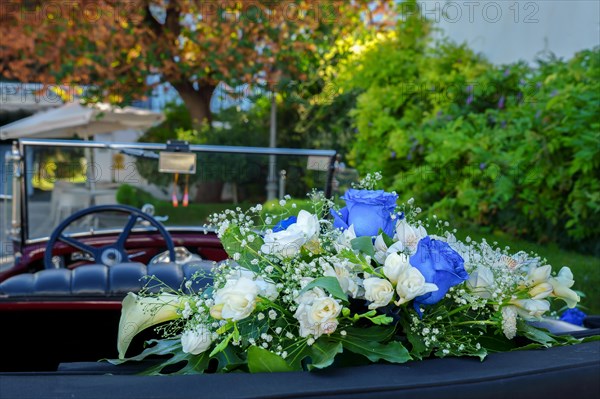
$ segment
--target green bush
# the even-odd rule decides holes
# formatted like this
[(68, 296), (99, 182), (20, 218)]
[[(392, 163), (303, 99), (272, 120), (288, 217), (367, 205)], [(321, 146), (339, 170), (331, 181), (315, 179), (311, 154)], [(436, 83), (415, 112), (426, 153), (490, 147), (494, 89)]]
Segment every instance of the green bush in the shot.
[[(378, 72), (387, 76), (373, 80), (359, 97), (353, 115), (358, 131), (352, 157), (361, 172), (382, 170), (388, 179), (385, 183), (406, 199), (413, 197), (431, 212), (448, 218), (452, 216), (483, 225), (500, 226), (513, 234), (540, 241), (553, 241), (563, 246), (600, 255), (600, 123), (597, 118), (600, 99), (600, 49), (581, 52), (568, 62), (556, 59), (541, 60), (535, 68), (522, 63), (500, 66), (492, 66), (462, 46), (445, 44), (433, 50), (412, 51), (413, 63), (404, 68), (394, 67)], [(395, 41), (391, 40), (372, 52), (365, 54), (365, 63), (376, 63), (370, 67), (407, 63), (406, 54), (400, 49), (394, 54)]]

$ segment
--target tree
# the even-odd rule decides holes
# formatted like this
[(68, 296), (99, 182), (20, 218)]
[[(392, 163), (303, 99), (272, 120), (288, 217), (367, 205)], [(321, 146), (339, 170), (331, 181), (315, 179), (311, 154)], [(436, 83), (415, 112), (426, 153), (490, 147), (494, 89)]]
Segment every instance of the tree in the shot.
[(242, 1), (216, 0), (195, 1), (189, 0), (121, 0), (45, 1), (20, 0), (0, 5), (0, 77), (26, 82), (38, 82), (72, 87), (79, 85), (86, 87), (85, 97), (90, 101), (108, 101), (119, 104), (125, 104), (149, 91), (148, 77), (158, 76), (161, 82), (167, 81), (175, 88), (189, 110), (195, 123), (200, 124), (211, 120), (210, 100), (218, 83), (224, 81), (232, 85), (243, 83), (259, 83), (265, 86), (281, 85), (290, 80), (303, 80), (329, 43), (369, 21), (371, 11), (380, 13), (391, 0), (382, 2), (333, 0)]

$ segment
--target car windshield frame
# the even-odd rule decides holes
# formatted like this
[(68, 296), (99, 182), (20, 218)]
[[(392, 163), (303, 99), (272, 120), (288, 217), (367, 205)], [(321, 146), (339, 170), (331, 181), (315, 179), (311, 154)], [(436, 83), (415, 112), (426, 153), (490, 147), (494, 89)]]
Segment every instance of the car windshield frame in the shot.
[[(16, 171), (13, 176), (19, 187), (13, 187), (13, 201), (17, 202), (20, 208), (17, 210), (19, 222), (17, 231), (13, 230), (13, 239), (17, 239), (24, 245), (34, 244), (48, 239), (48, 236), (42, 237), (31, 237), (29, 230), (29, 199), (27, 193), (27, 177), (31, 174), (25, 161), (26, 147), (72, 147), (84, 149), (100, 149), (116, 151), (131, 150), (152, 151), (150, 152), (172, 151), (174, 146), (169, 143), (117, 142), (107, 142), (87, 140), (38, 139), (18, 139), (13, 144), (18, 150), (20, 157)], [(259, 156), (284, 156), (329, 158), (326, 172), (324, 192), (327, 197), (331, 196), (335, 162), (337, 153), (335, 150), (268, 147), (229, 146), (194, 144), (184, 143), (184, 150), (198, 154), (233, 154)], [(115, 233), (115, 229), (97, 230), (93, 234), (106, 234)], [(182, 226), (167, 226), (169, 230), (181, 230)], [(16, 189), (18, 189), (18, 199), (14, 196)], [(75, 233), (74, 235), (81, 235), (87, 233)]]

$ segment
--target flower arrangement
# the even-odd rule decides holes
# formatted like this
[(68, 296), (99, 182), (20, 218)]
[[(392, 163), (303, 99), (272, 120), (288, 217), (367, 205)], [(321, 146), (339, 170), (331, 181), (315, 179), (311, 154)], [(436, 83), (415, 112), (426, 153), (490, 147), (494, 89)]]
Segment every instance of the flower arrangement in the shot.
[[(129, 360), (141, 360), (150, 355), (170, 355), (147, 371), (151, 374), (170, 372), (187, 373), (246, 371), (254, 372), (322, 369), (329, 366), (383, 361), (397, 363), (434, 356), (477, 356), (483, 360), (488, 353), (524, 347), (533, 348), (580, 342), (572, 337), (553, 335), (529, 322), (539, 320), (550, 311), (550, 301), (560, 299), (573, 309), (580, 299), (573, 287), (573, 275), (567, 266), (555, 272), (539, 257), (492, 247), (488, 242), (458, 241), (448, 223), (436, 219), (420, 221), (421, 210), (411, 201), (397, 207), (397, 194), (374, 189), (381, 175), (375, 174), (367, 177), (342, 197), (346, 204), (342, 208), (317, 193), (311, 193), (312, 212), (300, 210), (295, 214), (266, 212), (260, 204), (243, 213), (240, 208), (213, 215), (210, 220), (231, 259), (214, 265), (211, 283), (194, 291), (190, 280), (177, 292), (164, 287), (158, 292), (131, 293), (124, 299), (118, 339), (119, 363)], [(133, 337), (142, 329), (164, 322), (159, 328), (163, 338), (154, 341), (139, 355), (125, 360), (125, 353)]]

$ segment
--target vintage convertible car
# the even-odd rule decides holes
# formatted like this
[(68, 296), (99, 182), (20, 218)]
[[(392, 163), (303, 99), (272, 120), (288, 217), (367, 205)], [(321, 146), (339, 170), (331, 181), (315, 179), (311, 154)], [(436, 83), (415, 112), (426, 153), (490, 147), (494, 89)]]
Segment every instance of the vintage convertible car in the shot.
[[(337, 172), (335, 151), (189, 145), (183, 142), (155, 143), (107, 143), (92, 141), (41, 140), (26, 139), (14, 143), (1, 174), (12, 181), (12, 196), (5, 196), (0, 213), (2, 228), (10, 233), (2, 258), (11, 260), (0, 265), (0, 335), (3, 346), (0, 362), (0, 398), (67, 397), (89, 398), (124, 397), (168, 398), (183, 397), (398, 397), (506, 397), (557, 397), (562, 393), (589, 396), (600, 394), (600, 343), (596, 342), (538, 351), (493, 354), (483, 363), (473, 359), (435, 359), (398, 366), (381, 364), (308, 373), (205, 375), (161, 378), (132, 376), (144, 365), (113, 366), (96, 360), (116, 357), (117, 328), (123, 296), (155, 281), (149, 275), (176, 289), (181, 287), (185, 278), (202, 269), (209, 277), (212, 266), (227, 257), (215, 232), (204, 225), (208, 214), (228, 208), (250, 206), (289, 194), (299, 199), (312, 189), (324, 190), (327, 197), (344, 186), (343, 174)], [(598, 334), (599, 320), (589, 317), (587, 328), (573, 332), (582, 336)], [(152, 331), (137, 336), (128, 353), (139, 352)]]

